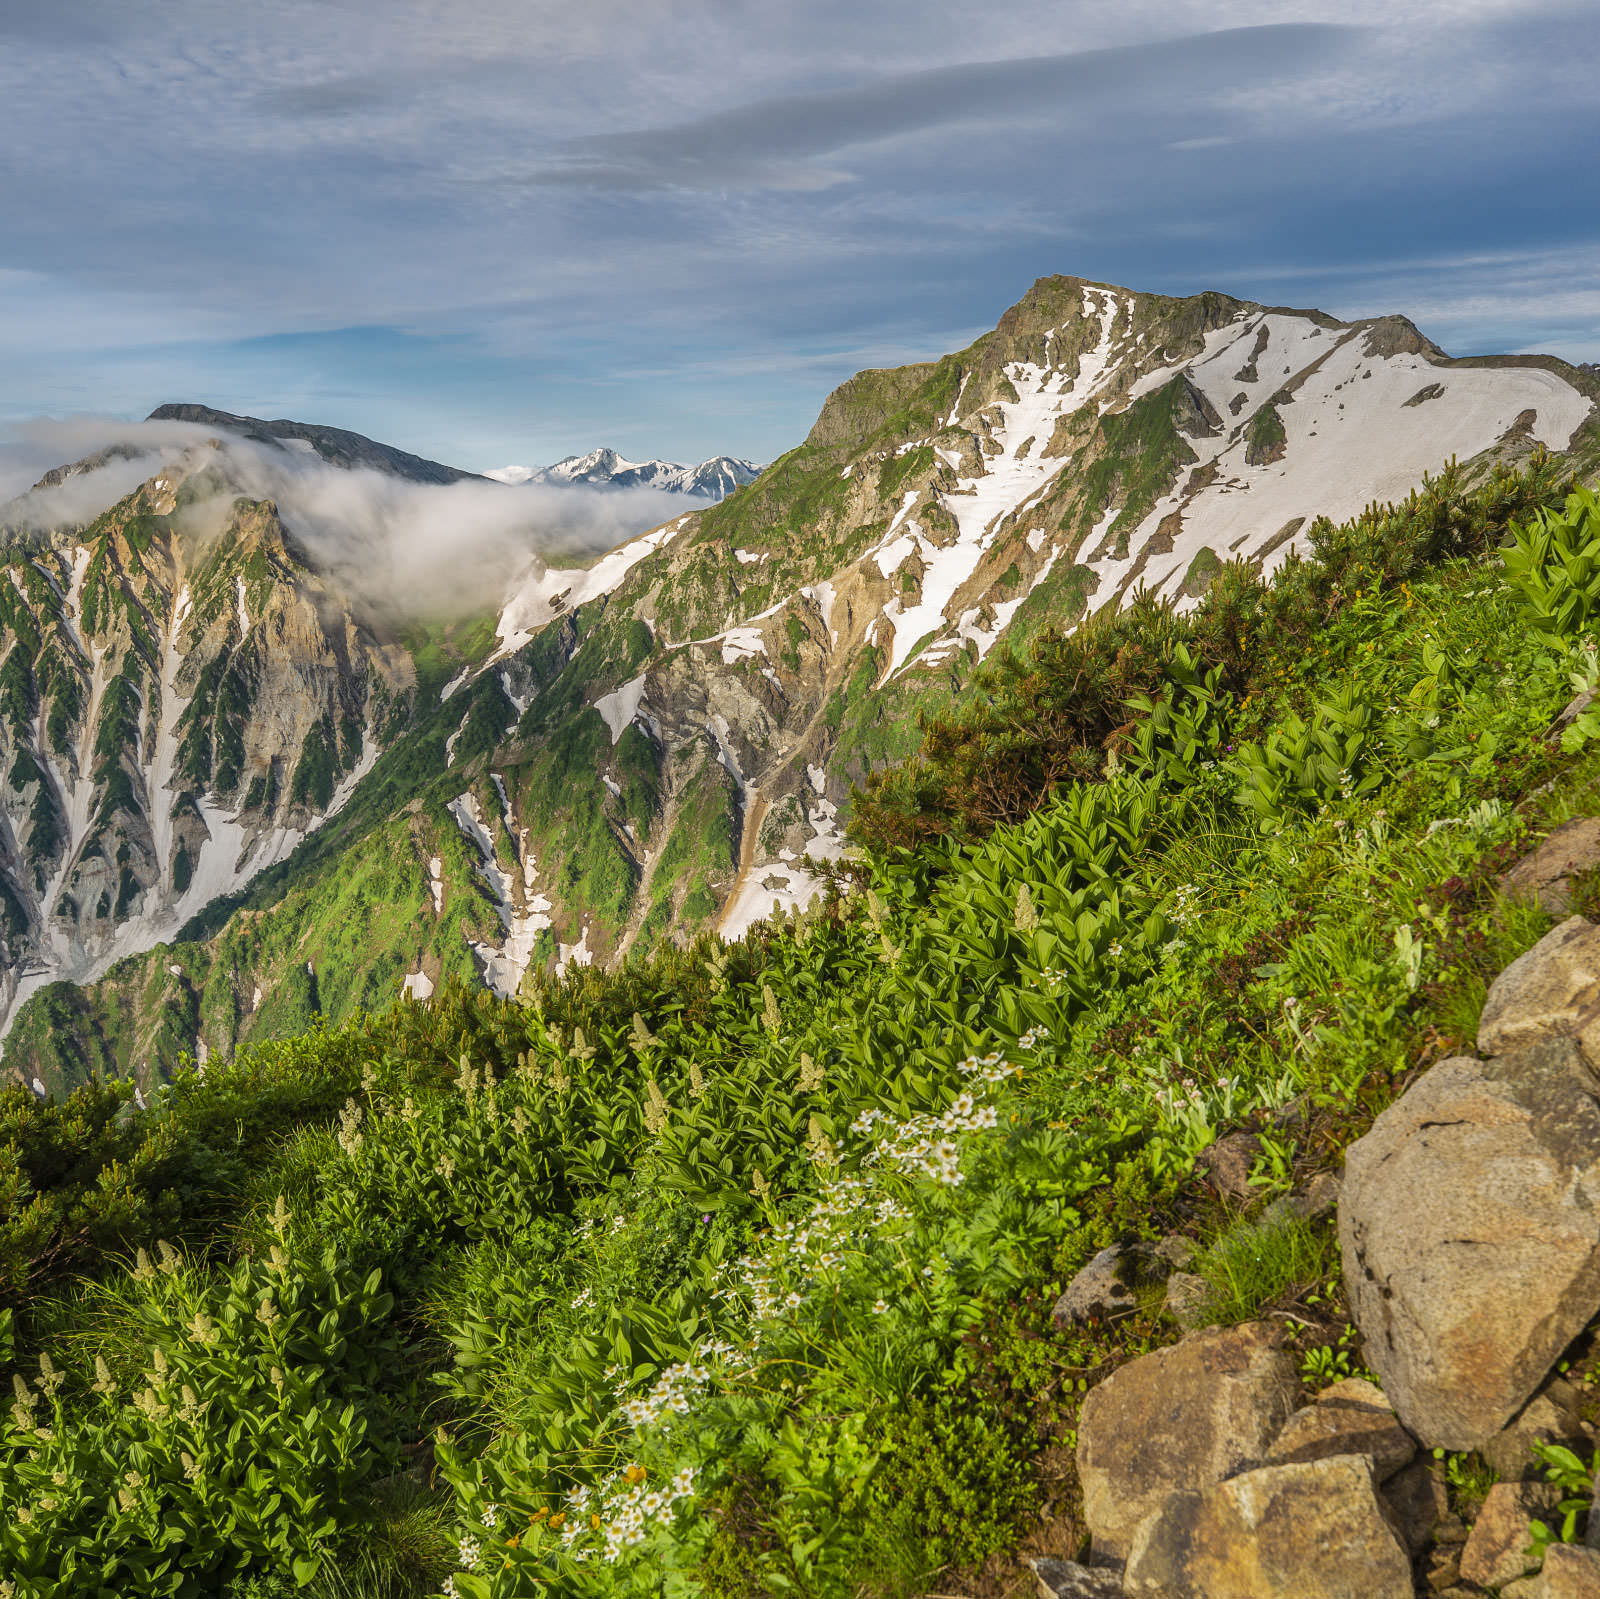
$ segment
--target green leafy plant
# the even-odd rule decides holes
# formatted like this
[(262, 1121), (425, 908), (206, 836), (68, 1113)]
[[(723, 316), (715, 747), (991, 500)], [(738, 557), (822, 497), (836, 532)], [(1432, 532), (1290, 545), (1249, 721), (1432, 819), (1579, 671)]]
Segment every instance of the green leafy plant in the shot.
[(1530, 629), (1552, 643), (1564, 643), (1591, 631), (1600, 615), (1600, 498), (1593, 490), (1574, 488), (1561, 510), (1545, 509), (1514, 529), (1514, 543), (1501, 554), (1505, 571), (1521, 602)]
[(17, 1594), (43, 1599), (97, 1599), (108, 1590), (158, 1599), (187, 1599), (205, 1578), (223, 1579), (260, 1567), (307, 1583), (320, 1572), (340, 1532), (338, 1514), (379, 1463), (361, 1406), (391, 1350), (383, 1329), (391, 1304), (374, 1271), (362, 1278), (334, 1256), (308, 1262), (288, 1239), (288, 1214), (280, 1209), (282, 1239), (265, 1261), (245, 1261), (213, 1281), (163, 1243), (156, 1264), (142, 1251), (130, 1280), (132, 1309), (148, 1342), (141, 1358), (113, 1365), (101, 1354), (88, 1374), (60, 1367), (43, 1351), (34, 1383), (15, 1373), (13, 1402), (0, 1441), (0, 1503), (15, 1508), (0, 1524), (0, 1557)]
[(1380, 786), (1384, 776), (1376, 760), (1380, 725), (1376, 709), (1352, 680), (1331, 699), (1318, 701), (1309, 721), (1291, 712), (1262, 742), (1241, 745), (1233, 761), (1241, 780), (1237, 798), (1268, 828), (1280, 827), (1292, 811), (1310, 812), (1337, 800), (1360, 798)]
[(1553, 1542), (1575, 1542), (1588, 1515), (1594, 1495), (1596, 1478), (1600, 1473), (1600, 1452), (1586, 1465), (1576, 1453), (1566, 1446), (1539, 1441), (1532, 1444), (1532, 1452), (1541, 1465), (1546, 1481), (1558, 1488), (1563, 1496), (1555, 1509), (1561, 1520), (1554, 1526), (1542, 1519), (1532, 1521), (1531, 1555), (1542, 1560), (1544, 1550)]

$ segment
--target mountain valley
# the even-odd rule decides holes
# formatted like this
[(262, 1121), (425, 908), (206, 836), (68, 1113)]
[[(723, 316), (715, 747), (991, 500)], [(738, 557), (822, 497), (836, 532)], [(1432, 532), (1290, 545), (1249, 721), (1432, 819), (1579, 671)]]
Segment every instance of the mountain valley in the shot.
[[(43, 1090), (130, 1069), (147, 1088), (189, 1054), (230, 1056), (239, 1043), (433, 994), (452, 979), (515, 995), (528, 973), (617, 960), (708, 929), (736, 939), (763, 916), (808, 905), (841, 858), (855, 789), (917, 748), (920, 723), (984, 693), (984, 665), (1143, 595), (1190, 610), (1233, 562), (1267, 574), (1316, 546), (1320, 529), (1407, 494), (1454, 459), (1466, 484), (1547, 451), (1590, 471), (1600, 456), (1594, 375), (1542, 356), (1449, 359), (1400, 316), (1353, 323), (1206, 294), (1182, 300), (1050, 277), (967, 350), (924, 365), (858, 374), (830, 396), (806, 441), (728, 494), (581, 564), (533, 554), (493, 611), (407, 629), (373, 612), (344, 575), (320, 569), (272, 502), (230, 497), (226, 451), (190, 444), (93, 523), (8, 541), (3, 702), (6, 1067)], [(572, 481), (627, 465), (598, 452), (543, 473)], [(226, 523), (197, 535), (184, 510), (221, 503)], [(240, 419), (162, 408), (226, 436)], [(300, 429), (308, 447), (342, 467), (323, 430)]]

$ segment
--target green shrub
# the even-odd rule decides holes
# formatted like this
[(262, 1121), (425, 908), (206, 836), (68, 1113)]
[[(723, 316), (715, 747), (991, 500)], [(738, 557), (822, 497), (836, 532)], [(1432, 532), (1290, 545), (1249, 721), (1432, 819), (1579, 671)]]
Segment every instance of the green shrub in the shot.
[(919, 1401), (881, 1417), (878, 1462), (862, 1501), (862, 1520), (870, 1530), (861, 1577), (867, 1592), (914, 1594), (925, 1592), (930, 1579), (951, 1568), (976, 1566), (1013, 1539), (1015, 1527), (1036, 1507), (1038, 1490), (1029, 1468), (1029, 1455), (1001, 1420), (969, 1392)]
[(114, 1366), (99, 1356), (92, 1374), (64, 1371), (43, 1353), (36, 1388), (16, 1374), (14, 1401), (0, 1443), (0, 1558), (18, 1594), (33, 1599), (99, 1599), (108, 1592), (151, 1599), (188, 1599), (205, 1585), (259, 1567), (306, 1584), (323, 1569), (357, 1492), (379, 1465), (363, 1410), (395, 1350), (385, 1326), (392, 1304), (375, 1271), (362, 1279), (334, 1256), (307, 1262), (293, 1245), (287, 1213), (279, 1212), (280, 1244), (266, 1261), (245, 1261), (213, 1280), (163, 1245), (159, 1267), (141, 1250), (132, 1302), (149, 1356)]

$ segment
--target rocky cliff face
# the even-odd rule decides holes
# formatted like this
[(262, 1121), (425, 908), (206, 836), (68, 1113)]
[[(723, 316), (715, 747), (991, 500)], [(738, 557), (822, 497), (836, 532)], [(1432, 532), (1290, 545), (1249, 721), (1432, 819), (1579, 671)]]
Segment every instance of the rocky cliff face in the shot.
[(231, 498), (210, 451), (200, 450), (159, 473), (81, 532), (14, 540), (0, 552), (0, 811), (0, 895), (5, 910), (1, 1010), (52, 978), (91, 979), (116, 959), (172, 937), (187, 918), (283, 856), (341, 802), (368, 768), (413, 679), (404, 653), (379, 645), (296, 554), (271, 503)]
[[(1542, 447), (1600, 463), (1599, 389), (1588, 375), (1544, 357), (1451, 361), (1401, 317), (1349, 323), (1217, 296), (1160, 297), (1064, 277), (1043, 280), (971, 348), (932, 364), (860, 374), (833, 393), (805, 442), (731, 497), (679, 517), (581, 569), (533, 562), (474, 662), (354, 790), (350, 815), (256, 883), (226, 924), (214, 913), (169, 963), (191, 996), (180, 1036), (222, 1051), (275, 1022), (270, 997), (314, 963), (315, 1004), (330, 1014), (419, 995), (450, 974), (513, 992), (529, 968), (608, 960), (666, 938), (714, 929), (726, 938), (777, 908), (805, 904), (838, 854), (851, 787), (870, 770), (910, 753), (919, 713), (947, 709), (1002, 644), (1015, 647), (1141, 590), (1193, 605), (1225, 561), (1271, 569), (1313, 534), (1316, 522), (1401, 496), (1453, 457), (1480, 465)], [(25, 760), (56, 761), (63, 843), (23, 821), (44, 787), (9, 788), (20, 949), (65, 940), (52, 971), (92, 976), (137, 901), (170, 928), (330, 814), (406, 687), (406, 662), (378, 649), (304, 567), (297, 568), (269, 507), (242, 507), (228, 536), (202, 554), (169, 529), (179, 487), (148, 485), (118, 517), (151, 522), (149, 549), (108, 528), (31, 562), (12, 582), (35, 585), (65, 619), (51, 631), (81, 704)], [(67, 795), (80, 770), (91, 771), (111, 683), (132, 658), (127, 729), (106, 741), (126, 775), (126, 822), (104, 837)], [(99, 656), (101, 548), (114, 551), (143, 629)], [(151, 1008), (135, 973), (72, 1002), (108, 1038), (107, 1007)]]

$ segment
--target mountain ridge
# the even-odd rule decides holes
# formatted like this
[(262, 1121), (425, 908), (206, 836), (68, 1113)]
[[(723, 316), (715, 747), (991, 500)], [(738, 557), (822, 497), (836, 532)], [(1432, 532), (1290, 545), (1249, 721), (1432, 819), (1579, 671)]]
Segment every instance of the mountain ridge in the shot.
[[(1555, 358), (1450, 359), (1402, 317), (1347, 322), (1218, 296), (1158, 297), (1069, 277), (1042, 280), (969, 349), (910, 368), (856, 374), (830, 394), (806, 440), (722, 502), (686, 511), (580, 569), (531, 564), (469, 655), (433, 667), (338, 823), (190, 922), (172, 957), (193, 997), (194, 1043), (225, 1052), (262, 1030), (248, 1002), (255, 986), (304, 985), (304, 952), (319, 949), (316, 1001), (333, 1018), (467, 974), (513, 993), (527, 973), (617, 957), (709, 928), (734, 938), (771, 910), (809, 903), (841, 854), (853, 787), (914, 749), (919, 716), (941, 714), (978, 689), (985, 660), (1142, 592), (1186, 610), (1232, 561), (1270, 574), (1321, 525), (1404, 494), (1455, 456), (1468, 480), (1542, 450), (1566, 451), (1580, 473), (1600, 465), (1592, 379)], [(109, 1041), (116, 1006), (137, 1011), (153, 955), (52, 1005)], [(41, 1041), (36, 997), (22, 1050), (48, 1082), (70, 1067)], [(357, 956), (342, 927), (355, 916), (377, 917), (380, 853), (383, 909)]]
[(465, 481), (483, 481), (480, 475), (417, 456), (345, 429), (281, 419), (271, 421), (229, 413), (196, 403), (165, 403), (151, 412), (147, 422), (178, 421), (222, 429), (259, 443), (285, 448), (297, 443), (310, 446), (312, 451), (327, 463), (347, 468), (363, 467), (384, 472), (410, 482), (441, 485)]
[(718, 500), (755, 479), (761, 469), (754, 463), (726, 455), (713, 456), (693, 466), (654, 458), (641, 462), (632, 462), (610, 447), (602, 446), (583, 454), (569, 456), (541, 470), (513, 465), (492, 470), (484, 475), (509, 484), (537, 483), (612, 489), (648, 488), (700, 498)]

